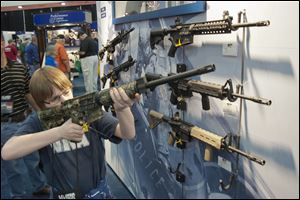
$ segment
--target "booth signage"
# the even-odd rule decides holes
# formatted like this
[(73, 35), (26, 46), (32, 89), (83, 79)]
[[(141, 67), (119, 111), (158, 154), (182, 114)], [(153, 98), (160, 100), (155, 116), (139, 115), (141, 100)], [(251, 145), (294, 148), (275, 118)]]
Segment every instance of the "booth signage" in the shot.
[(91, 13), (80, 11), (77, 11), (73, 12), (60, 12), (54, 13), (40, 14), (34, 15), (34, 25), (37, 26), (53, 25), (60, 24), (73, 23), (71, 24), (78, 23), (82, 23), (86, 22), (87, 23), (91, 23), (91, 19), (88, 18), (91, 18), (87, 15)]

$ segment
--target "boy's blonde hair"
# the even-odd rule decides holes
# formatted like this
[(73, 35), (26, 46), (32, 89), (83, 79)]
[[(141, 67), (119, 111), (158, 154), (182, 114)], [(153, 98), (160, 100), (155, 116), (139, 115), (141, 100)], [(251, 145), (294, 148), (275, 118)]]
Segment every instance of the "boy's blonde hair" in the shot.
[(35, 71), (30, 81), (30, 92), (37, 104), (41, 109), (45, 109), (45, 100), (46, 100), (52, 97), (53, 93), (53, 87), (54, 87), (62, 91), (67, 90), (72, 88), (72, 84), (70, 81), (61, 70), (56, 68), (50, 67), (45, 67), (39, 69)]

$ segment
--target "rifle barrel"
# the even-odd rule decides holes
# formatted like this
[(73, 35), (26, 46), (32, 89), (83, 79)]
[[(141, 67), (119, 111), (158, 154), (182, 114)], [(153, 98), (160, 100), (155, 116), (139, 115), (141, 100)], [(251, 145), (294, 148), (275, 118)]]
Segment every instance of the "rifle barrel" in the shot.
[[(213, 65), (209, 65), (199, 68), (198, 68), (181, 73), (174, 75), (162, 78), (163, 79), (154, 80), (149, 82), (144, 85), (144, 88), (152, 88), (156, 86), (181, 79), (182, 79), (196, 75), (199, 75), (207, 73), (214, 71), (215, 71), (215, 65), (211, 64)], [(142, 87), (141, 89), (143, 89)]]
[(267, 105), (271, 105), (272, 101), (270, 100), (258, 97), (250, 97), (239, 94), (233, 93), (232, 96), (237, 97), (244, 99), (245, 99), (261, 104)]
[(247, 27), (262, 26), (268, 26), (270, 25), (270, 21), (268, 20), (264, 21), (262, 21), (250, 23), (244, 23), (232, 24), (232, 27), (236, 29), (243, 27)]
[(249, 159), (250, 160), (255, 162), (261, 165), (265, 165), (266, 161), (263, 159), (261, 159), (255, 156), (242, 151), (231, 146), (228, 146), (228, 149), (241, 155)]

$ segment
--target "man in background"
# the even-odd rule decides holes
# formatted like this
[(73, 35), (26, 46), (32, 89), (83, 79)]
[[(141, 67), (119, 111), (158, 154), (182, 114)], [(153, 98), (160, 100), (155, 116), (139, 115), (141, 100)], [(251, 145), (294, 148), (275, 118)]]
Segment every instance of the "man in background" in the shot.
[(12, 61), (16, 61), (17, 59), (17, 53), (16, 42), (15, 44), (14, 40), (10, 39), (9, 41), (8, 39), (8, 44), (5, 48), (5, 54), (8, 59)]
[(64, 46), (65, 42), (65, 38), (64, 35), (60, 34), (58, 36), (57, 34), (55, 47), (56, 51), (56, 58), (57, 66), (69, 79), (70, 77), (70, 63), (68, 55)]
[(36, 36), (32, 36), (31, 42), (26, 46), (25, 50), (26, 62), (28, 66), (30, 74), (31, 75), (33, 74), (35, 70), (36, 70), (40, 67), (40, 63), (38, 49), (38, 45)]
[(79, 54), (81, 62), (82, 72), (83, 72), (84, 82), (86, 90), (87, 93), (92, 92), (97, 90), (98, 70), (98, 55), (97, 57), (98, 51), (98, 46), (97, 42), (87, 35), (88, 34), (82, 31), (78, 31), (78, 38), (81, 40)]
[(29, 38), (25, 38), (23, 42), (21, 41), (23, 40), (19, 40), (20, 44), (19, 42), (18, 50), (20, 51), (20, 55), (22, 64), (26, 66), (27, 65), (26, 61), (26, 57), (25, 52), (26, 47), (30, 41), (30, 40)]

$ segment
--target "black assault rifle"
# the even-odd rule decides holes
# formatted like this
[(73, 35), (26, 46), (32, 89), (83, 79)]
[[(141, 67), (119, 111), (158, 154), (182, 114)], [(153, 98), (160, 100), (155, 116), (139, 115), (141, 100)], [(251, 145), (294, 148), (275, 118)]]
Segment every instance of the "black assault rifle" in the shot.
[[(110, 54), (114, 53), (115, 49), (115, 46), (124, 40), (128, 34), (134, 30), (135, 29), (134, 27), (126, 31), (122, 30), (121, 32), (118, 32), (118, 34), (115, 38), (110, 41), (109, 42), (108, 44), (101, 49), (100, 48), (99, 54), (100, 60), (102, 60), (105, 52), (107, 51), (109, 55)], [(110, 61), (109, 56), (108, 54), (107, 61)]]
[(209, 96), (217, 98), (223, 100), (226, 98), (231, 102), (235, 102), (239, 98), (252, 101), (261, 104), (267, 105), (271, 105), (272, 101), (270, 100), (258, 97), (252, 97), (240, 94), (239, 93), (239, 87), (236, 88), (236, 94), (233, 89), (232, 79), (227, 80), (224, 85), (196, 80), (192, 80), (182, 79), (180, 80), (169, 83), (171, 87), (172, 92), (171, 94), (170, 101), (173, 105), (177, 105), (177, 108), (181, 110), (186, 110), (186, 106), (185, 98), (189, 98), (193, 96), (193, 92), (199, 93), (202, 97), (202, 108), (205, 110), (209, 110), (210, 108)]
[(223, 20), (218, 20), (202, 22), (186, 24), (181, 23), (179, 17), (175, 21), (175, 25), (170, 26), (170, 29), (163, 29), (151, 31), (150, 38), (150, 43), (152, 50), (155, 46), (155, 44), (158, 44), (166, 35), (170, 34), (170, 40), (172, 44), (170, 50), (169, 48), (168, 56), (173, 57), (175, 56), (175, 53), (178, 47), (184, 46), (193, 43), (193, 39), (194, 35), (222, 34), (227, 34), (237, 30), (241, 27), (265, 26), (267, 26), (270, 24), (270, 21), (262, 21), (251, 23), (240, 23), (240, 16), (237, 24), (232, 24), (233, 17), (229, 15), (228, 11), (224, 11)]
[(115, 85), (115, 84), (119, 78), (119, 73), (122, 71), (127, 72), (129, 68), (129, 67), (133, 66), (136, 61), (137, 60), (132, 60), (134, 59), (130, 56), (129, 56), (127, 61), (118, 66), (114, 68), (107, 74), (102, 77), (101, 80), (103, 84), (103, 89), (105, 86), (106, 82), (109, 77), (110, 81), (110, 87), (116, 86)]
[[(174, 81), (167, 83), (170, 85), (172, 92), (171, 91), (170, 102), (174, 105), (176, 105), (178, 109), (183, 110), (187, 110), (187, 105), (184, 98), (189, 98), (193, 96), (193, 92), (201, 94), (202, 98), (202, 108), (209, 111), (210, 107), (209, 97), (214, 97), (223, 100), (226, 98), (231, 102), (235, 102), (239, 98), (252, 101), (261, 104), (267, 105), (271, 105), (272, 101), (270, 100), (258, 97), (252, 97), (240, 94), (239, 93), (239, 88), (241, 87), (236, 87), (236, 94), (233, 89), (232, 79), (227, 80), (224, 85), (216, 84), (217, 83), (204, 82), (199, 80), (179, 79), (181, 80)], [(149, 73), (147, 78), (151, 81), (163, 76)]]
[[(264, 165), (266, 161), (248, 153), (242, 151), (232, 146), (230, 146), (230, 142), (232, 138), (227, 137), (229, 136), (222, 137), (216, 134), (203, 129), (180, 119), (178, 111), (174, 117), (170, 118), (165, 116), (161, 113), (151, 110), (149, 113), (151, 121), (150, 128), (155, 128), (159, 123), (164, 122), (168, 123), (172, 127), (172, 131), (169, 136), (168, 143), (173, 146), (176, 142), (177, 147), (182, 149), (185, 148), (186, 143), (190, 141), (193, 138), (197, 139), (205, 143), (206, 147), (204, 157), (205, 161), (211, 161), (212, 157), (212, 147), (213, 147), (219, 150), (226, 150), (230, 152), (234, 152), (245, 157), (250, 160), (255, 162), (261, 165)], [(232, 135), (229, 137), (233, 137)]]

